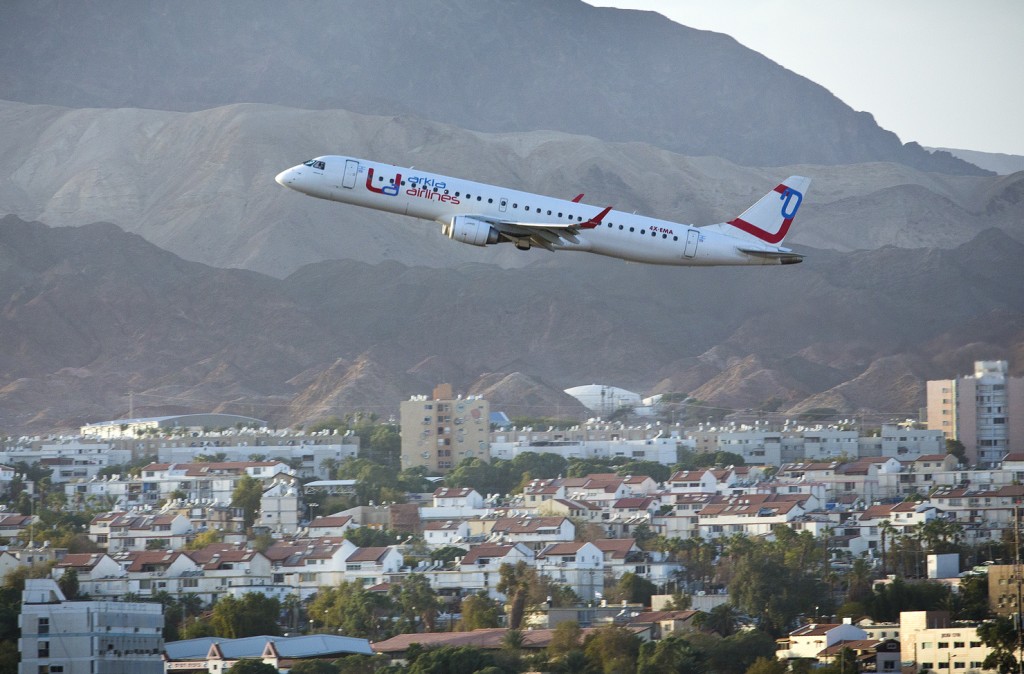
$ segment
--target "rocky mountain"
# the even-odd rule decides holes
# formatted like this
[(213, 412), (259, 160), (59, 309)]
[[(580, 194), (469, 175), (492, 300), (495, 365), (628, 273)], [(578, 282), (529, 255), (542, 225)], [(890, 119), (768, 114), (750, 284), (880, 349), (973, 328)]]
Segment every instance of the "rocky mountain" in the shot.
[[(820, 87), (719, 34), (679, 26), (656, 14), (594, 8), (576, 0), (398, 0), (388, 3), (239, 0), (132, 3), (94, 0), (11, 0), (0, 25), (0, 183), (0, 429), (41, 432), (124, 415), (130, 392), (138, 414), (222, 409), (290, 424), (361, 409), (390, 417), (401, 399), (447, 381), (463, 392), (484, 394), (511, 415), (586, 415), (561, 389), (597, 381), (645, 392), (689, 392), (728, 409), (767, 408), (797, 412), (814, 406), (903, 417), (921, 406), (924, 380), (968, 371), (974, 358), (1005, 358), (1024, 368), (1024, 281), (1019, 263), (1024, 243), (1024, 173), (995, 176), (948, 154), (906, 144)], [(811, 175), (813, 183), (790, 240), (810, 255), (802, 265), (777, 269), (663, 269), (586, 256), (459, 245), (444, 238), (436, 225), (303, 197), (273, 183), (274, 174), (311, 156), (348, 153), (551, 195), (587, 194), (585, 201), (682, 222), (707, 223), (729, 220), (789, 173)]]
[(444, 269), (341, 260), (308, 265), (284, 279), (185, 261), (111, 225), (53, 228), (8, 216), (0, 221), (0, 428), (10, 431), (44, 431), (127, 414), (127, 393), (134, 392), (136, 414), (215, 409), (253, 415), (284, 425), (359, 410), (394, 416), (400, 400), (447, 380), (462, 392), (485, 394), (512, 416), (559, 412), (579, 419), (583, 412), (561, 394), (561, 388), (598, 381), (644, 392), (685, 391), (730, 409), (769, 407), (787, 412), (827, 405), (851, 413), (914, 414), (923, 402), (923, 381), (969, 371), (973, 359), (1009, 358), (1018, 376), (1024, 360), (1024, 245), (993, 228), (953, 250), (886, 248), (848, 253), (806, 249), (806, 263), (790, 267), (738, 269), (662, 269), (583, 255), (550, 254), (523, 271), (473, 263)]
[[(881, 129), (868, 112), (856, 112), (825, 89), (725, 36), (678, 25), (655, 13), (596, 8), (577, 0), (540, 3), (529, 0), (395, 0), (382, 4), (355, 1), (311, 3), (300, 0), (184, 0), (139, 3), (102, 0), (10, 0), (0, 24), (0, 89), (7, 100), (85, 108), (140, 108), (193, 111), (249, 101), (320, 110), (344, 109), (363, 114), (413, 116), (485, 132), (518, 132), (547, 129), (621, 142), (642, 142), (690, 156), (719, 156), (747, 166), (895, 162), (927, 171), (979, 175), (985, 172), (947, 153), (929, 153), (915, 143), (902, 144), (895, 134)], [(323, 151), (295, 146), (293, 152)]]
[(213, 266), (247, 268), (283, 277), (303, 265), (327, 259), (394, 260), (406, 265), (446, 266), (472, 262), (521, 267), (544, 258), (543, 251), (524, 253), (505, 246), (480, 249), (443, 238), (438, 225), (301, 196), (272, 182), (276, 172), (317, 154), (341, 151), (555, 196), (586, 193), (585, 201), (677, 221), (704, 224), (731, 219), (787, 175), (799, 172), (814, 179), (792, 237), (794, 243), (839, 250), (874, 249), (885, 245), (951, 248), (970, 240), (985, 228), (998, 227), (1024, 241), (1024, 175), (977, 177), (927, 173), (895, 163), (747, 168), (714, 157), (686, 157), (642, 143), (620, 144), (550, 131), (488, 135), (411, 117), (370, 117), (342, 110), (310, 111), (258, 105), (237, 105), (191, 113), (130, 109), (71, 109), (0, 102), (0, 212), (56, 226), (111, 222), (183, 257)]
[(1001, 153), (993, 153), (951, 148), (925, 148), (932, 151), (948, 152), (954, 156), (969, 162), (979, 167), (993, 172), (1000, 175), (1007, 175), (1018, 172), (1024, 171), (1024, 156)]

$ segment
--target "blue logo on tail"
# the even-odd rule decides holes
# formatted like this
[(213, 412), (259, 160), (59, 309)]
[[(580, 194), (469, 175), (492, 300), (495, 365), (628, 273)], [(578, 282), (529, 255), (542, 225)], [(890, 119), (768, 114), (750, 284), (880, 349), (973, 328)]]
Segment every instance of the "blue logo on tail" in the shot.
[(787, 187), (780, 196), (783, 201), (781, 214), (784, 219), (790, 219), (794, 218), (802, 202), (802, 194), (798, 191), (791, 188)]

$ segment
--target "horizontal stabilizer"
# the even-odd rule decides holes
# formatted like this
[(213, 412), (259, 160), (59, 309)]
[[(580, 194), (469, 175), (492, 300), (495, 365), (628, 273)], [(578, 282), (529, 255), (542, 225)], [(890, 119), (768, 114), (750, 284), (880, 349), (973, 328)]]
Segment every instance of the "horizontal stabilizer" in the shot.
[(752, 249), (739, 249), (742, 253), (767, 260), (777, 260), (779, 264), (793, 264), (802, 262), (804, 256), (800, 254), (789, 251), (785, 251), (779, 250), (775, 251)]

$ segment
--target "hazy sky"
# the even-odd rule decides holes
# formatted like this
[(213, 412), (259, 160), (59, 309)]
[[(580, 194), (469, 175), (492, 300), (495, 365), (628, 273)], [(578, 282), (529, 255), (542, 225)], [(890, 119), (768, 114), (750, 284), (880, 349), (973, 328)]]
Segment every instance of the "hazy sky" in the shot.
[(783, 66), (822, 85), (854, 109), (871, 112), (880, 126), (896, 133), (904, 142), (915, 141), (925, 145), (1024, 155), (1024, 0), (585, 0), (592, 5), (654, 10), (684, 25), (728, 34)]

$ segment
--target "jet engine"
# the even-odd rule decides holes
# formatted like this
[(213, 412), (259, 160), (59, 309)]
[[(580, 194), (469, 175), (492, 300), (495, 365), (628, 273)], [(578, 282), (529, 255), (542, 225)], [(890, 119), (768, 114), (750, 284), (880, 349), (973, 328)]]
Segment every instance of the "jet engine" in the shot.
[(442, 225), (442, 233), (454, 240), (477, 246), (482, 246), (499, 243), (499, 232), (490, 223), (467, 216), (454, 216), (450, 222)]

